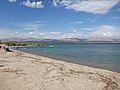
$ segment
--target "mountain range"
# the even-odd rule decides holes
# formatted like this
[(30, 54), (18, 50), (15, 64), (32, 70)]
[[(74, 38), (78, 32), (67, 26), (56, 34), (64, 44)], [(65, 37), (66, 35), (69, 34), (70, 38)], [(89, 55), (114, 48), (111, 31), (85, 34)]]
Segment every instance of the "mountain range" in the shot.
[(0, 40), (4, 42), (8, 41), (21, 42), (33, 42), (48, 43), (120, 43), (120, 39), (110, 38), (104, 38), (106, 37), (102, 38), (93, 37), (95, 38), (91, 37), (93, 38), (69, 38), (55, 39), (43, 39), (29, 38), (20, 38), (14, 37), (16, 38), (4, 38), (0, 39)]

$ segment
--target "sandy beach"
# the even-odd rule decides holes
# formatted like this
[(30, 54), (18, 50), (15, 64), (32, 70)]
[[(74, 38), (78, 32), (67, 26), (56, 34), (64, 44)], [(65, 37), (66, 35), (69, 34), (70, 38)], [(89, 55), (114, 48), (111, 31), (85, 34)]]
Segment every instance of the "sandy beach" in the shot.
[(114, 72), (107, 70), (100, 69), (88, 67), (87, 66), (79, 65), (62, 61), (57, 60), (45, 57), (21, 52), (17, 51), (10, 52), (0, 51), (0, 90), (120, 90), (120, 73)]

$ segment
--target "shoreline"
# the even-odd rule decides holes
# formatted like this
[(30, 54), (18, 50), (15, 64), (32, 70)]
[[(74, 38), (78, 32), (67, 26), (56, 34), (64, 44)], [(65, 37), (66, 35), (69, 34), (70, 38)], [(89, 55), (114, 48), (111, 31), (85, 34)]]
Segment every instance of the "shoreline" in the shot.
[[(16, 50), (13, 51), (16, 52), (30, 55), (34, 56), (39, 57), (47, 58), (51, 60), (55, 60), (57, 62), (62, 62), (71, 64), (81, 66), (90, 68), (103, 70), (106, 71), (114, 72), (120, 74), (120, 72), (118, 72), (106, 69), (99, 68), (85, 65), (76, 63), (69, 61), (65, 61), (62, 59), (60, 59), (49, 57), (45, 55), (39, 55), (27, 52)], [(13, 50), (13, 49), (12, 48), (12, 50)]]
[[(118, 73), (120, 73), (119, 71), (117, 71), (113, 70), (100, 67), (98, 67), (90, 65), (83, 64), (72, 61), (70, 61), (66, 59), (65, 60), (63, 59), (55, 58), (51, 56), (44, 55), (40, 54), (37, 54), (29, 52), (25, 51), (27, 52), (21, 50), (11, 49), (13, 50), (21, 52), (35, 55), (40, 56), (46, 57), (52, 59), (59, 61), (63, 61), (63, 62), (75, 64), (89, 67), (98, 69), (107, 70)], [(26, 46), (22, 46), (19, 48), (23, 47), (24, 48)], [(27, 46), (30, 47), (32, 46)], [(14, 47), (13, 46), (13, 48), (14, 48)]]
[[(31, 90), (39, 90), (37, 89), (44, 90), (55, 90), (55, 89), (59, 90), (63, 89), (64, 90), (70, 90), (68, 89), (75, 90), (73, 89), (80, 90), (81, 87), (81, 90), (104, 90), (102, 89), (106, 90), (110, 89), (115, 90), (113, 89), (119, 90), (120, 88), (120, 73), (115, 72), (107, 70), (95, 68), (77, 64), (67, 62), (54, 59), (42, 56), (40, 56), (28, 53), (15, 50), (12, 51), (14, 52), (6, 52), (0, 55), (0, 80), (3, 82), (0, 82), (0, 88), (2, 88), (2, 90), (8, 90), (8, 88), (10, 88), (9, 90), (17, 90), (15, 89), (21, 90), (20, 87), (21, 85), (22, 90)], [(13, 83), (14, 83), (17, 82), (14, 87)], [(7, 87), (4, 86), (8, 85), (7, 86)], [(13, 78), (14, 76), (14, 80)]]

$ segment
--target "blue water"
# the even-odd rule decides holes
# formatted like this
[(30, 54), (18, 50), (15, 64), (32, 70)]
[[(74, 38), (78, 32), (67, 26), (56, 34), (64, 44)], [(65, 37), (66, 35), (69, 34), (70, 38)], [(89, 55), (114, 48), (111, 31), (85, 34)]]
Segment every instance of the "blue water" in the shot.
[(48, 45), (49, 46), (37, 47), (29, 47), (19, 48), (19, 50), (26, 52), (35, 54), (40, 55), (41, 55), (53, 58), (58, 59), (69, 62), (85, 65), (99, 68), (106, 69), (118, 72), (120, 72), (120, 44), (63, 44), (61, 45), (53, 45), (53, 48), (52, 48)]

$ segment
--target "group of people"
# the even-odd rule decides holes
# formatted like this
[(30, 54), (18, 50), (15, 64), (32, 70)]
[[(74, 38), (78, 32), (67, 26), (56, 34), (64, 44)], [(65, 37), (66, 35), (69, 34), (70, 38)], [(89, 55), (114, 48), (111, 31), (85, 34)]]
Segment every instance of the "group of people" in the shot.
[(0, 50), (4, 51), (11, 52), (10, 48), (6, 45), (0, 45)]

